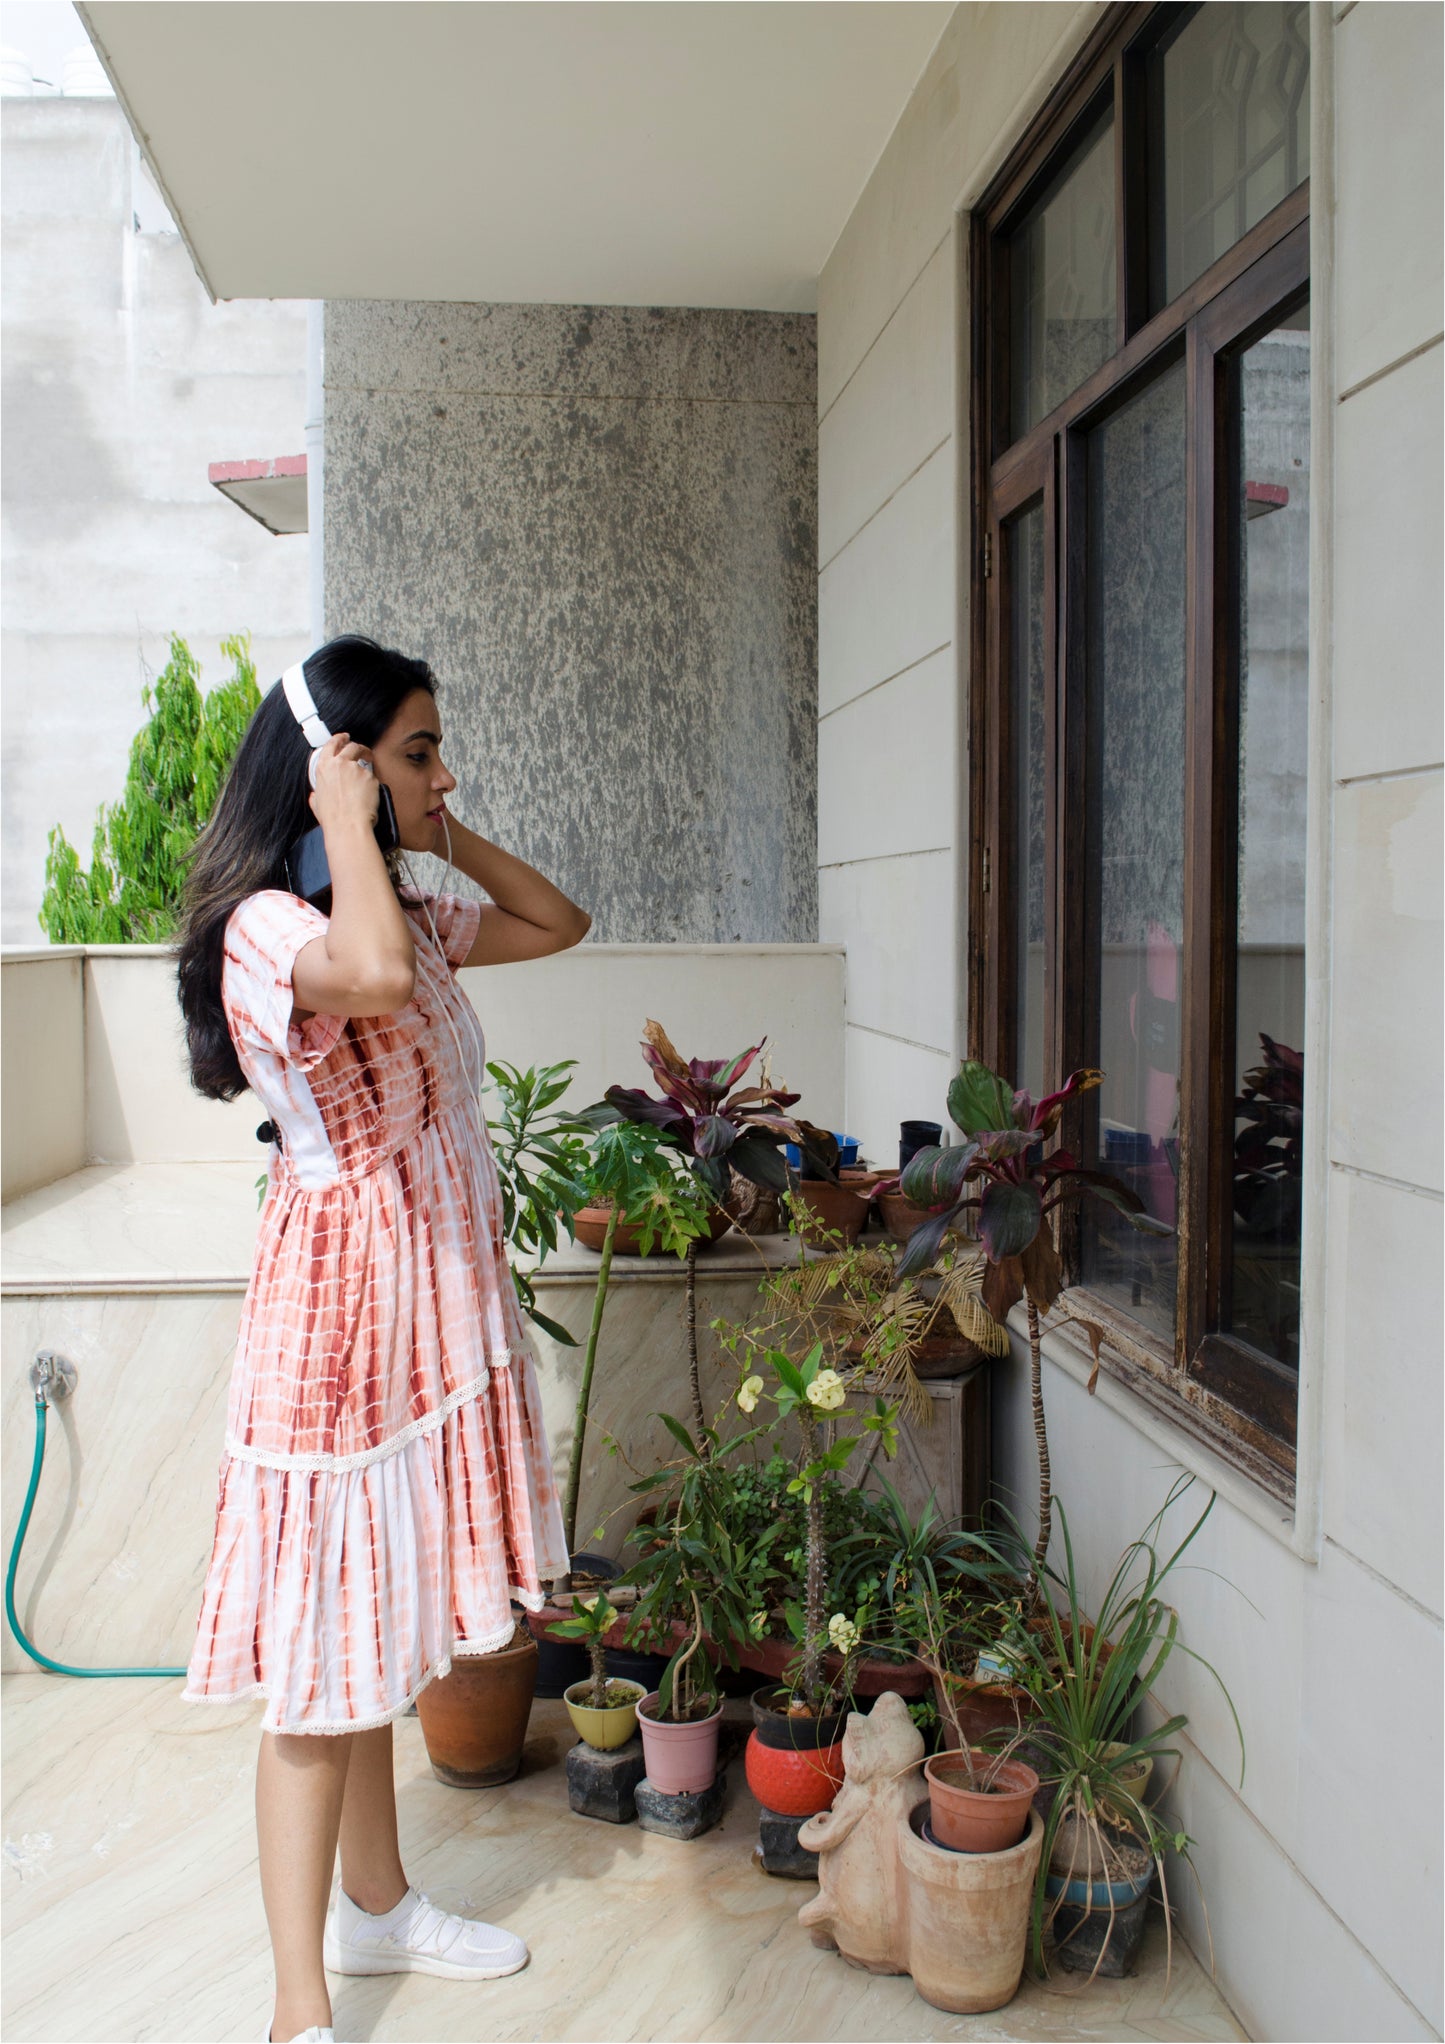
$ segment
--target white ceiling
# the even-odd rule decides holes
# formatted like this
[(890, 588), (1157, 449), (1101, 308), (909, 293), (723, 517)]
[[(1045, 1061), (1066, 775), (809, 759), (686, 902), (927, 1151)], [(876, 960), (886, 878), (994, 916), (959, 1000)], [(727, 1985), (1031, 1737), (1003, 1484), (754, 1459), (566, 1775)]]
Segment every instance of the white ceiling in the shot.
[(814, 309), (816, 279), (948, 20), (952, 0), (596, 0), (91, 0), (79, 10), (164, 190), (205, 285), (216, 297), (381, 298)]

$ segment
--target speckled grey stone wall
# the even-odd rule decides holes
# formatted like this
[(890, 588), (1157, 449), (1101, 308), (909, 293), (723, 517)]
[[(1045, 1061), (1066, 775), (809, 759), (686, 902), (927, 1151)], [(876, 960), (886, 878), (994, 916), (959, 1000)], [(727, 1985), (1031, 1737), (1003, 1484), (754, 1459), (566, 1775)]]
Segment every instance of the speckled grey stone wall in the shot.
[(591, 911), (598, 941), (816, 941), (816, 355), (813, 317), (730, 311), (333, 301), (326, 311), (325, 567), (327, 631), (360, 630), (428, 658), (441, 681), (447, 758), (460, 783), (454, 806), (466, 820), (542, 869)]

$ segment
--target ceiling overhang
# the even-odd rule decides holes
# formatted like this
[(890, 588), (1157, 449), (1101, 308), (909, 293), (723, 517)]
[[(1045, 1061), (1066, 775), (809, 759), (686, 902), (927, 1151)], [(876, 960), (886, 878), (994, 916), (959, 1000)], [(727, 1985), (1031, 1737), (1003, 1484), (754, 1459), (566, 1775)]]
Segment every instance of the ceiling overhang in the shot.
[(947, 22), (951, 0), (607, 0), (605, 5), (519, 0), (91, 0), (79, 10), (206, 286), (215, 298), (361, 298), (814, 309), (816, 280)]

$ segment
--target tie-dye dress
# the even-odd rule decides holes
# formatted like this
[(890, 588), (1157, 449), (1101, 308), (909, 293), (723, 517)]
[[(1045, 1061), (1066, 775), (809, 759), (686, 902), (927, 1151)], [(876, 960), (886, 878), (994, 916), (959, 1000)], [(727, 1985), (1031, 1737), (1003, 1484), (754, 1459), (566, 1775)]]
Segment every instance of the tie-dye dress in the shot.
[(294, 957), (327, 927), (321, 914), (296, 896), (268, 890), (244, 899), (227, 923), (221, 996), (247, 1084), (279, 1131), (231, 1378), (215, 1537), (184, 1697), (195, 1702), (267, 1698), (263, 1730), (339, 1734), (394, 1719), (455, 1656), (493, 1651), (512, 1636), (515, 1602), (538, 1609), (542, 1582), (566, 1571), (563, 1528), (530, 1350), (504, 1251), (497, 1171), (468, 1080), (483, 1069), (482, 1031), (454, 976), (478, 930), (479, 904), (456, 896), (427, 896), (439, 947), (417, 896), (403, 897), (416, 942), (415, 998), (395, 1016), (292, 1020)]

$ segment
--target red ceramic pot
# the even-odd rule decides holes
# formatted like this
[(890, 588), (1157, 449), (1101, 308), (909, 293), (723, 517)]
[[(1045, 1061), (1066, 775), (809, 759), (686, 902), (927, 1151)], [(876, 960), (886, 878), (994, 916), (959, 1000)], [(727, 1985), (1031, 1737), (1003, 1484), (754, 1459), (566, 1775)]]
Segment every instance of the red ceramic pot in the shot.
[(830, 1808), (844, 1778), (841, 1739), (828, 1747), (790, 1750), (764, 1745), (756, 1730), (750, 1735), (745, 1752), (745, 1773), (750, 1788), (760, 1804), (780, 1815), (805, 1818)]

